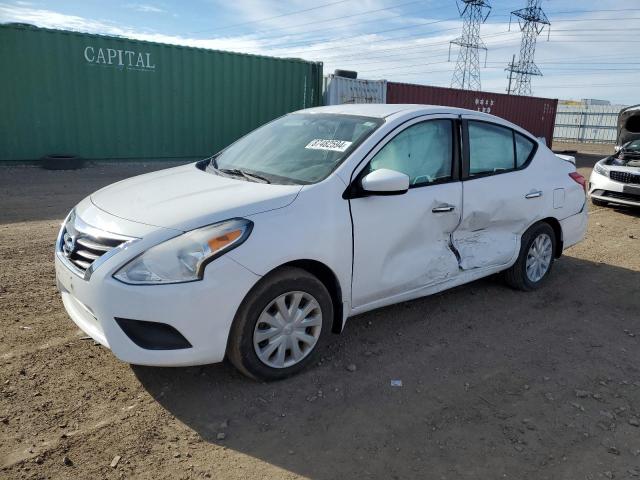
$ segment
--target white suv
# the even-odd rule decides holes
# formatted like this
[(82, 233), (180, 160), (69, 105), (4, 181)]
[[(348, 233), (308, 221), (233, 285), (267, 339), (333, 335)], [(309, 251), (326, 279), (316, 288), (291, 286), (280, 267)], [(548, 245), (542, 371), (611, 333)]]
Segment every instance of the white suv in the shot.
[(572, 163), (562, 160), (524, 130), (497, 117), (469, 110), (421, 105), (342, 105), (304, 110), (280, 118), (252, 132), (213, 157), (200, 162), (135, 177), (104, 188), (79, 203), (64, 222), (56, 246), (57, 280), (67, 312), (78, 326), (122, 360), (136, 364), (175, 366), (220, 362), (226, 355), (240, 370), (251, 377), (268, 380), (286, 377), (308, 365), (331, 332), (341, 332), (348, 317), (379, 307), (429, 295), (503, 270), (508, 284), (525, 291), (539, 287), (548, 276), (555, 258), (584, 237), (587, 222), (584, 182)]

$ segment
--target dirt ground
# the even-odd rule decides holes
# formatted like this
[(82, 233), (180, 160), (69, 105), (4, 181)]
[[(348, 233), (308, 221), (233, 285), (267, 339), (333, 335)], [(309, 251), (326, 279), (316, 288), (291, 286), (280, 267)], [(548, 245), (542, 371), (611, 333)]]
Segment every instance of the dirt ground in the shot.
[[(54, 284), (53, 244), (61, 219), (81, 197), (115, 180), (168, 165), (95, 165), (76, 172), (50, 172), (31, 167), (0, 167), (0, 478), (283, 479), (562, 479), (639, 478), (640, 462), (640, 212), (627, 209), (590, 207), (588, 239), (568, 251), (556, 264), (547, 286), (531, 294), (512, 291), (495, 276), (434, 296), (386, 308), (350, 319), (342, 336), (333, 336), (319, 363), (302, 374), (280, 383), (262, 384), (245, 379), (226, 363), (203, 367), (169, 369), (130, 366), (117, 361), (108, 350), (86, 339), (66, 316)], [(580, 155), (578, 165), (585, 176), (599, 156)], [(391, 387), (391, 380), (402, 380), (402, 387)]]
[(610, 155), (614, 153), (614, 144), (579, 143), (573, 143), (553, 141), (553, 150), (557, 152), (562, 151), (576, 151), (585, 154), (590, 154), (601, 155), (602, 157)]

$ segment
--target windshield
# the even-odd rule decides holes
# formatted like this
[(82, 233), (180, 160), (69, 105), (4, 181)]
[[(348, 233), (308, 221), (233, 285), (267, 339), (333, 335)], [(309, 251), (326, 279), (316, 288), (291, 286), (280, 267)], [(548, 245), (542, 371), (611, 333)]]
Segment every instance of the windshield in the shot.
[(635, 140), (628, 143), (623, 146), (622, 150), (629, 152), (640, 152), (640, 139), (636, 140)]
[(287, 115), (265, 125), (243, 137), (213, 158), (208, 168), (218, 173), (242, 177), (250, 181), (260, 181), (272, 183), (285, 183), (306, 184), (318, 182), (325, 178), (366, 138), (383, 123), (383, 119), (337, 114), (325, 114), (297, 113)]

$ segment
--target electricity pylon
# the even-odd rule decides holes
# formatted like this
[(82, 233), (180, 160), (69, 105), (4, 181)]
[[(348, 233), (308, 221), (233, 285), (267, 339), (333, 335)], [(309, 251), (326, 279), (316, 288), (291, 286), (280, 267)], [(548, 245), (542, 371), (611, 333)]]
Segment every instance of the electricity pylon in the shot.
[(509, 86), (508, 93), (512, 93), (516, 95), (531, 95), (532, 91), (531, 84), (531, 76), (541, 76), (542, 73), (534, 61), (536, 44), (537, 38), (542, 32), (546, 26), (550, 26), (549, 20), (540, 5), (543, 0), (527, 0), (527, 7), (511, 12), (511, 16), (517, 16), (522, 36), (519, 59), (510, 63), (506, 69), (510, 74), (510, 78), (515, 74), (513, 87)]
[(450, 42), (449, 53), (449, 61), (451, 54), (451, 45), (457, 45), (460, 47), (456, 64), (450, 87), (470, 90), (481, 90), (481, 85), (480, 76), (479, 53), (481, 49), (485, 51), (485, 65), (487, 49), (480, 37), (480, 25), (485, 22), (491, 10), (491, 7), (488, 0), (461, 0), (456, 2), (460, 15), (464, 20), (462, 34), (461, 36)]

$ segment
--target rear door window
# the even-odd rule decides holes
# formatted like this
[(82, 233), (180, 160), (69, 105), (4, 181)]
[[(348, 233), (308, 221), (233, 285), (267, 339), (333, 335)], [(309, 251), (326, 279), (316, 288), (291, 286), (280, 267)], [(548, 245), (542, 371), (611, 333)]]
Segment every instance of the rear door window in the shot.
[(472, 176), (490, 174), (508, 170), (512, 170), (515, 166), (515, 159), (514, 142), (512, 130), (488, 123), (482, 122), (468, 121), (469, 143), (469, 175)]
[(469, 153), (469, 177), (494, 174), (509, 171), (523, 167), (530, 158), (535, 149), (535, 142), (509, 128), (485, 122), (475, 121), (468, 121)]

